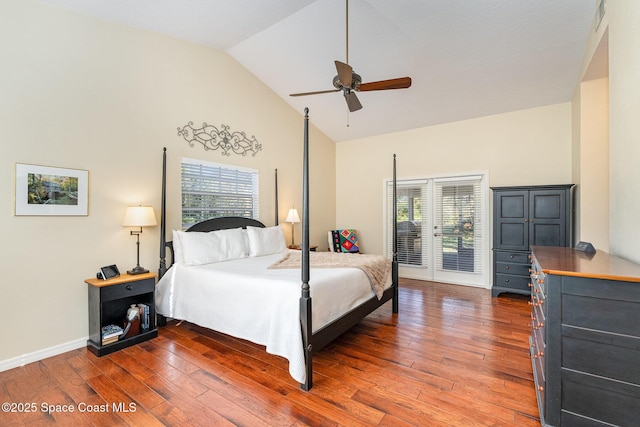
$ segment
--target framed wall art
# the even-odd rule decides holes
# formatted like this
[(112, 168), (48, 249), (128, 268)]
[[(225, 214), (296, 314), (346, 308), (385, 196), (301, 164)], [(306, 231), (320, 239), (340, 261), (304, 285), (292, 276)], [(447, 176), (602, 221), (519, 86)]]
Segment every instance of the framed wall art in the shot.
[(16, 168), (15, 187), (15, 215), (73, 216), (88, 216), (88, 171), (17, 163)]

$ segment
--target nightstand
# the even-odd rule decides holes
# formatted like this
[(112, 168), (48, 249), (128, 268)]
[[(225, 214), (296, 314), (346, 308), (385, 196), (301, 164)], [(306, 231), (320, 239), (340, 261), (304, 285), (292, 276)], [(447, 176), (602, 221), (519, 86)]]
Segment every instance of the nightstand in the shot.
[[(301, 250), (302, 248), (302, 246), (300, 245), (289, 245), (288, 248), (290, 249), (297, 250)], [(316, 245), (310, 245), (310, 251), (314, 251), (315, 252), (318, 246)]]
[[(89, 338), (87, 342), (87, 348), (99, 357), (158, 336), (158, 331), (156, 327), (155, 302), (154, 294), (155, 290), (156, 276), (153, 272), (135, 275), (124, 274), (114, 278), (105, 280), (95, 278), (84, 280), (89, 285), (88, 294)], [(123, 328), (128, 309), (134, 305), (142, 304), (148, 306), (149, 318), (149, 325), (146, 331), (142, 329), (135, 335), (103, 345), (101, 331), (103, 326), (114, 324)]]

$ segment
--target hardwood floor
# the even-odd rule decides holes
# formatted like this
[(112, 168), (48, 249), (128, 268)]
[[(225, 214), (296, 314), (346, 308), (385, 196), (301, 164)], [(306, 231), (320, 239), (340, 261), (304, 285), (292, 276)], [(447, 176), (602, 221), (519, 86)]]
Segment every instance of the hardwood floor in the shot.
[[(98, 358), (84, 348), (0, 373), (0, 402), (10, 402), (29, 412), (15, 413), (0, 411), (0, 426), (63, 424), (78, 426), (151, 425), (337, 426), (540, 426), (528, 349), (530, 311), (526, 298), (513, 295), (491, 298), (490, 290), (401, 279), (399, 315), (392, 315), (389, 302), (320, 352), (314, 359), (314, 386), (310, 392), (303, 392), (289, 375), (286, 360), (266, 353), (262, 347), (186, 323), (160, 328), (159, 338)], [(47, 405), (57, 405), (50, 414), (45, 411)]]

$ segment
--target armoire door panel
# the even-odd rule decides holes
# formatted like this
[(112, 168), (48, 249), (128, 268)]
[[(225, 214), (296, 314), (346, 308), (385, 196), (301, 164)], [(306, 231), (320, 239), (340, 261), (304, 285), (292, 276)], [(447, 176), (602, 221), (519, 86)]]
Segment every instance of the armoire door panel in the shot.
[(527, 250), (528, 246), (528, 233), (526, 223), (502, 223), (500, 226), (500, 233), (499, 235), (500, 239), (499, 244), (501, 248), (506, 249)]
[(525, 195), (521, 194), (517, 194), (511, 195), (505, 194), (507, 195), (501, 195), (500, 217), (504, 219), (514, 219), (518, 218), (524, 220), (527, 215), (527, 204), (525, 199)]
[(564, 202), (563, 204), (564, 197), (558, 194), (553, 194), (548, 192), (536, 191), (531, 191), (530, 212), (529, 219), (538, 220), (542, 219), (559, 220), (564, 216)]
[(565, 246), (564, 228), (559, 224), (542, 224), (533, 222), (535, 223), (530, 224), (531, 229), (530, 238), (530, 244), (537, 246)]

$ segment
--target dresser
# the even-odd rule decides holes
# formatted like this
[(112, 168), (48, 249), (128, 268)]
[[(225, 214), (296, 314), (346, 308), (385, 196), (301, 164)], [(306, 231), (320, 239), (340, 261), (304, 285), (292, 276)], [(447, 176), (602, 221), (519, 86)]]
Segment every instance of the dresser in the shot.
[(533, 246), (531, 257), (531, 287), (532, 326), (530, 340), (530, 351), (541, 422), (544, 426), (640, 426), (640, 266), (600, 251), (590, 254), (568, 248)]
[(493, 187), (493, 273), (492, 296), (497, 296), (501, 293), (506, 292), (529, 295), (529, 258), (531, 245), (556, 246), (572, 246), (572, 194), (573, 184), (560, 185)]

